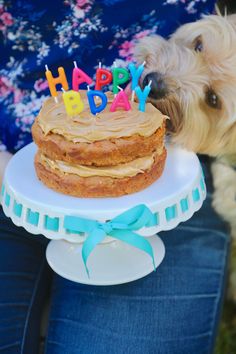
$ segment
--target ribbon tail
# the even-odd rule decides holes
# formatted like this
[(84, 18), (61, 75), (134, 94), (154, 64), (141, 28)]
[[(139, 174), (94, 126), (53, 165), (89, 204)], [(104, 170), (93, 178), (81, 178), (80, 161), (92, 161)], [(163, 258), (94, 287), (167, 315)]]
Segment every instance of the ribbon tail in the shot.
[(85, 241), (82, 248), (82, 257), (88, 277), (90, 277), (89, 272), (87, 265), (87, 261), (89, 256), (97, 244), (101, 243), (106, 236), (106, 234), (103, 230), (99, 228), (95, 228), (88, 236)]
[(152, 259), (154, 270), (156, 270), (156, 268), (153, 250), (151, 245), (149, 241), (145, 238), (131, 231), (127, 230), (115, 230), (110, 233), (110, 237), (111, 236), (139, 249), (143, 251), (149, 255)]

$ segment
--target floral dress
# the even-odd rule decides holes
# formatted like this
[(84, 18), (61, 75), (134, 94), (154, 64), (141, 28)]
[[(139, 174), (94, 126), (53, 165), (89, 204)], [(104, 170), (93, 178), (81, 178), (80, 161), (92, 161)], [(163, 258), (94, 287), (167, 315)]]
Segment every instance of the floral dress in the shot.
[(116, 60), (117, 66), (125, 66), (128, 61), (132, 60), (135, 44), (140, 38), (157, 33), (167, 38), (181, 24), (199, 19), (202, 15), (213, 13), (215, 0), (150, 0), (146, 1), (130, 0), (102, 0), (98, 1), (90, 0), (55, 0), (51, 1), (31, 0), (0, 0), (0, 142), (0, 150), (7, 150), (14, 152), (31, 141), (31, 126), (43, 102), (49, 94), (48, 86), (45, 77), (45, 63), (56, 77), (57, 75), (57, 66), (64, 66), (70, 84), (73, 65), (75, 59), (78, 66), (93, 77), (99, 62), (108, 67)]

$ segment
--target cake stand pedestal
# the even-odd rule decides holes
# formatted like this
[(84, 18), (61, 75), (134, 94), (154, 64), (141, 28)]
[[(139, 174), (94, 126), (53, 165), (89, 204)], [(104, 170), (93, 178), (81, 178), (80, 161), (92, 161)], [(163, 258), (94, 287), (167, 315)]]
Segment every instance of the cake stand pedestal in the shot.
[(206, 195), (206, 189), (199, 160), (195, 154), (174, 146), (167, 146), (167, 160), (163, 174), (160, 179), (144, 190), (133, 194), (116, 198), (77, 198), (57, 193), (43, 185), (37, 178), (34, 167), (34, 158), (37, 148), (33, 142), (19, 151), (10, 161), (5, 173), (1, 194), (1, 201), (4, 212), (18, 226), (22, 226), (29, 232), (35, 235), (42, 234), (47, 238), (52, 239), (47, 248), (46, 254), (48, 262), (54, 271), (67, 279), (81, 283), (95, 285), (111, 285), (129, 282), (140, 278), (154, 271), (152, 260), (146, 253), (121, 241), (115, 240), (109, 236), (92, 251), (87, 263), (90, 274), (90, 278), (86, 273), (81, 254), (81, 250), (87, 234), (68, 232), (64, 225), (64, 221), (67, 216), (76, 216), (98, 221), (104, 223), (140, 204), (145, 204), (156, 217), (156, 225), (151, 227), (144, 227), (137, 231), (138, 234), (148, 238), (153, 250), (156, 267), (160, 266), (165, 254), (165, 250), (162, 240), (155, 234), (161, 231), (173, 229), (181, 222), (188, 220), (201, 207)]

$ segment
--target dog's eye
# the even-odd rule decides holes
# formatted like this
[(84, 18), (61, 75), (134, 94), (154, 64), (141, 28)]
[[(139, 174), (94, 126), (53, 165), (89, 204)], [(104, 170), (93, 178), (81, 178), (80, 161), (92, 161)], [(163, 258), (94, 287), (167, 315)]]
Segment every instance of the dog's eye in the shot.
[(194, 44), (194, 50), (197, 52), (202, 52), (203, 48), (203, 44), (201, 36), (199, 36), (195, 39)]
[(208, 90), (206, 93), (206, 103), (211, 107), (215, 109), (220, 109), (221, 107), (221, 102), (219, 98), (214, 91), (215, 90), (209, 89)]

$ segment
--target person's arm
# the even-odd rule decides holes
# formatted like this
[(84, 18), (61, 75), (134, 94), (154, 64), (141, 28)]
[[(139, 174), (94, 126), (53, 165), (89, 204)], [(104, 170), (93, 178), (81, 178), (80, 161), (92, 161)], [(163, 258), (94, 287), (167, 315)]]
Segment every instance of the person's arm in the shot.
[(1, 186), (3, 177), (5, 168), (8, 162), (12, 156), (13, 155), (6, 151), (2, 152), (0, 152), (0, 188)]

